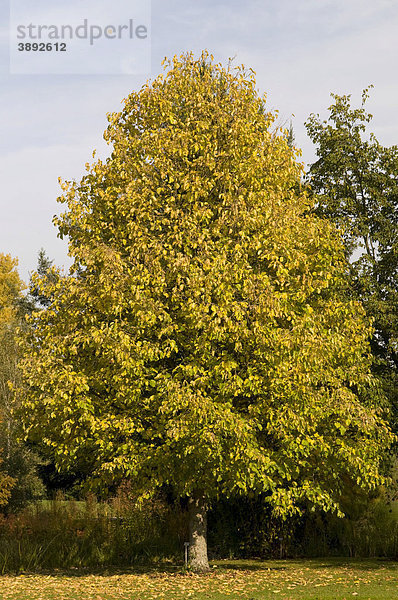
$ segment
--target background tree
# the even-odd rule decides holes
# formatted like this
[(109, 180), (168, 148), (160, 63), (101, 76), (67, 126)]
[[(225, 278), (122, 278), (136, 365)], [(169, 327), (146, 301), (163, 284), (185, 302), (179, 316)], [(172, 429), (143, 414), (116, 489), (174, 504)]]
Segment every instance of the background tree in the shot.
[[(35, 445), (35, 453), (30, 448), (30, 455), (35, 457), (35, 470), (39, 478), (38, 484), (38, 489), (42, 489), (42, 491), (51, 496), (60, 491), (68, 496), (75, 496), (79, 494), (83, 477), (77, 473), (69, 472), (67, 473), (58, 471), (50, 454), (44, 458), (41, 454), (42, 447), (40, 443)], [(51, 284), (55, 284), (58, 278), (58, 273), (53, 260), (48, 257), (44, 249), (42, 247), (38, 254), (37, 267), (35, 272), (31, 273), (29, 284), (28, 292), (19, 302), (21, 309), (24, 314), (32, 314), (33, 311), (45, 310), (51, 304), (52, 300), (51, 296), (43, 294), (36, 283), (39, 279), (42, 283), (48, 280)]]
[(289, 126), (289, 127), (287, 130), (287, 143), (290, 148), (293, 149), (295, 148), (295, 137), (294, 130), (291, 120)]
[(394, 420), (397, 427), (398, 419), (398, 151), (397, 146), (383, 147), (367, 128), (373, 116), (366, 112), (365, 105), (368, 95), (368, 89), (364, 89), (360, 108), (352, 109), (350, 96), (340, 96), (333, 94), (334, 102), (329, 108), (329, 120), (321, 121), (318, 115), (311, 115), (306, 124), (308, 135), (317, 147), (317, 160), (311, 165), (306, 178), (316, 196), (316, 213), (332, 220), (338, 226), (344, 237), (346, 253), (350, 260), (350, 268), (354, 291), (365, 307), (368, 314), (374, 321), (374, 333), (372, 339), (372, 350), (376, 358), (374, 369), (381, 379), (395, 412)]
[(284, 132), (272, 131), (274, 117), (264, 110), (264, 100), (258, 97), (252, 72), (224, 69), (205, 54), (196, 61), (190, 53), (167, 64), (168, 73), (127, 97), (123, 111), (109, 115), (109, 126), (105, 136), (113, 148), (110, 158), (94, 163), (80, 182), (63, 183), (66, 212), (56, 221), (61, 236), (69, 236), (69, 251), (74, 260), (70, 275), (36, 282), (39, 291), (53, 300), (46, 310), (33, 313), (23, 364), (25, 429), (30, 439), (45, 442), (61, 469), (78, 467), (92, 476), (93, 483), (113, 483), (119, 478), (128, 478), (143, 495), (167, 484), (177, 496), (190, 499), (191, 565), (198, 570), (207, 570), (206, 507), (215, 497), (264, 492), (279, 515), (293, 514), (304, 500), (325, 510), (337, 510), (345, 477), (371, 489), (380, 482), (379, 463), (390, 438), (378, 409), (369, 400), (370, 375), (367, 340), (370, 330), (359, 303), (345, 298), (346, 265), (337, 233), (328, 222), (309, 214), (310, 201), (294, 192), (300, 171)]
[(28, 304), (22, 293), (25, 287), (17, 272), (17, 261), (8, 255), (0, 254), (0, 413), (1, 417), (0, 430), (0, 446), (3, 450), (3, 463), (2, 468), (8, 475), (8, 481), (13, 481), (12, 487), (5, 485), (7, 504), (7, 510), (15, 510), (20, 508), (28, 502), (44, 496), (44, 486), (37, 474), (37, 467), (40, 462), (36, 454), (17, 438), (21, 433), (20, 425), (13, 415), (13, 411), (16, 407), (14, 397), (10, 387), (10, 383), (16, 383), (18, 379), (17, 366), (19, 355), (16, 339), (16, 330), (18, 326), (23, 328), (25, 311)]
[(53, 264), (54, 261), (47, 256), (45, 251), (42, 247), (38, 254), (37, 270), (31, 275), (29, 285), (29, 292), (27, 298), (28, 302), (30, 302), (30, 311), (44, 309), (51, 305), (52, 299), (51, 297), (41, 293), (40, 286), (36, 285), (36, 281), (39, 280), (42, 282), (47, 280), (53, 284), (57, 283), (58, 277), (58, 273)]

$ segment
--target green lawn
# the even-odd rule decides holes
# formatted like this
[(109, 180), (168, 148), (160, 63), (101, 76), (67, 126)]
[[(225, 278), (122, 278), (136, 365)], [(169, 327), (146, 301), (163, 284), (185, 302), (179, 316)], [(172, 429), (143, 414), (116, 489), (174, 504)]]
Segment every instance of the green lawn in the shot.
[(94, 574), (77, 570), (66, 573), (56, 572), (49, 574), (26, 574), (18, 576), (1, 576), (0, 581), (0, 600), (184, 600), (188, 598), (203, 600), (245, 599), (250, 600), (288, 599), (295, 600), (346, 600), (350, 599), (367, 600), (398, 600), (398, 562), (374, 560), (320, 559), (316, 560), (256, 561), (221, 561), (214, 563), (211, 574), (202, 576), (182, 574), (178, 569), (166, 567), (162, 570), (148, 569), (139, 571), (105, 571)]

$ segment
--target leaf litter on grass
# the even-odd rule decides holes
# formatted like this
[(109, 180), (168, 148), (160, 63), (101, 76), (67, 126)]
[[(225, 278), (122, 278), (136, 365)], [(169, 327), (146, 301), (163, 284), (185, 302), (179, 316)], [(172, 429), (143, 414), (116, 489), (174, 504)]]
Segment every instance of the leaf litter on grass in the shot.
[(382, 563), (375, 561), (337, 563), (332, 560), (321, 563), (317, 561), (237, 562), (234, 569), (234, 562), (222, 563), (208, 575), (155, 572), (142, 573), (84, 574), (32, 574), (21, 576), (4, 576), (0, 578), (0, 600), (183, 600), (190, 598), (201, 600), (268, 600), (272, 598), (287, 600), (340, 600), (354, 598), (365, 600), (398, 600), (398, 563)]

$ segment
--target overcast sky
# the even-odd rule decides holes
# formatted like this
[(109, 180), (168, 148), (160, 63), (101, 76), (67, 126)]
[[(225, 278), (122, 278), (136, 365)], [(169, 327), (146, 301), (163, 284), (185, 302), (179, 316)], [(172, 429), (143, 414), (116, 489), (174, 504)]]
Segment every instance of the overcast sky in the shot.
[[(237, 1), (233, 0), (153, 0), (150, 26), (151, 50), (151, 72), (146, 75), (31, 75), (17, 75), (9, 73), (9, 3), (3, 0), (0, 9), (0, 122), (1, 126), (0, 161), (1, 210), (0, 215), (0, 251), (18, 257), (21, 277), (26, 281), (36, 265), (38, 251), (42, 246), (58, 265), (68, 265), (66, 241), (58, 240), (51, 216), (62, 210), (56, 199), (60, 192), (58, 177), (80, 179), (95, 147), (102, 156), (108, 151), (101, 137), (106, 125), (106, 113), (120, 110), (122, 101), (132, 89), (139, 89), (146, 79), (155, 77), (162, 70), (161, 59), (192, 50), (198, 55), (205, 47), (225, 64), (229, 57), (256, 70), (259, 92), (267, 92), (269, 109), (279, 109), (279, 122), (293, 122), (297, 145), (302, 148), (305, 164), (313, 160), (313, 148), (306, 135), (304, 123), (311, 111), (326, 116), (331, 92), (353, 95), (353, 102), (358, 104), (363, 87), (375, 84), (367, 108), (374, 116), (372, 128), (379, 140), (386, 145), (398, 144), (398, 82), (396, 76), (398, 57), (398, 2), (394, 0), (258, 0)], [(97, 9), (106, 12), (115, 5), (114, 0), (96, 0)], [(40, 0), (41, 11), (53, 9), (59, 0)], [(85, 0), (73, 0), (75, 14), (77, 5), (85, 6)], [(62, 0), (63, 10), (70, 5)]]

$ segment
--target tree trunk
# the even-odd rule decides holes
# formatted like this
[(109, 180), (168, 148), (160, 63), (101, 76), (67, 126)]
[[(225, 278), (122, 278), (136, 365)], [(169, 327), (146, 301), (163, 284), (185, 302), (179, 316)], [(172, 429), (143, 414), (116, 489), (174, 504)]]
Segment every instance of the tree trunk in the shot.
[(209, 566), (207, 552), (207, 509), (204, 497), (198, 494), (189, 500), (189, 534), (190, 538), (189, 543), (189, 564), (193, 571), (198, 572), (205, 572), (209, 570)]

